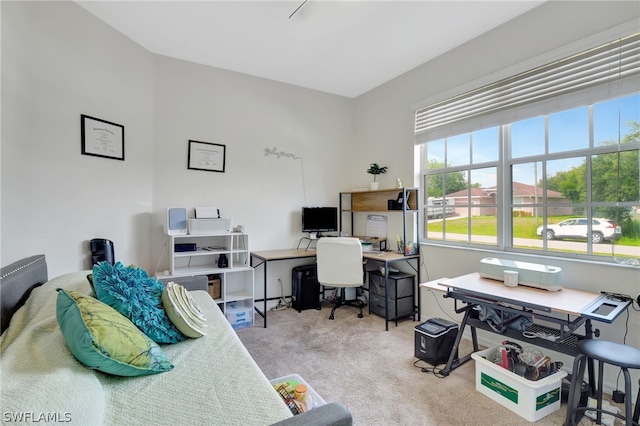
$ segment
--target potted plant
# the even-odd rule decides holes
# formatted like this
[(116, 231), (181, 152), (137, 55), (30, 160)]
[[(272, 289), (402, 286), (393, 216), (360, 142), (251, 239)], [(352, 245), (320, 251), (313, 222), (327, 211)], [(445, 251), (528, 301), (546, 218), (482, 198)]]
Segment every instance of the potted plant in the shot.
[(371, 163), (369, 168), (368, 168), (366, 172), (373, 175), (373, 182), (370, 183), (370, 188), (373, 190), (377, 190), (379, 186), (379, 182), (376, 182), (377, 175), (381, 174), (385, 174), (387, 171), (388, 167), (384, 166), (380, 166), (376, 163)]

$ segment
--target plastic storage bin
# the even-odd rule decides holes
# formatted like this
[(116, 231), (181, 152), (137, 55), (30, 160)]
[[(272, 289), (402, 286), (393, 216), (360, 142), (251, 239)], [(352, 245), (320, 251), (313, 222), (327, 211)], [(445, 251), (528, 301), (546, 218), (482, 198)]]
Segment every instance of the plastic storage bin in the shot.
[(315, 408), (326, 404), (326, 402), (300, 375), (296, 374), (289, 375), (270, 380), (270, 382), (274, 387), (279, 384), (284, 382), (288, 382), (293, 389), (298, 384), (303, 384), (307, 386), (307, 395), (308, 401), (307, 410)]
[(476, 362), (476, 389), (480, 392), (529, 421), (534, 422), (558, 410), (561, 404), (561, 395), (562, 379), (567, 375), (567, 371), (561, 370), (543, 379), (536, 381), (531, 381), (517, 375), (502, 367), (496, 365), (487, 359), (492, 359), (498, 347), (494, 347), (482, 351), (476, 352), (471, 355)]
[[(435, 366), (447, 362), (455, 342), (459, 327), (457, 323), (439, 318), (432, 318), (414, 328), (415, 342), (415, 357), (425, 361)], [(457, 352), (455, 356), (457, 359)]]
[(233, 329), (239, 329), (247, 327), (253, 325), (253, 307), (249, 304), (245, 302), (231, 302), (226, 305), (225, 310), (225, 315), (227, 319), (231, 325)]

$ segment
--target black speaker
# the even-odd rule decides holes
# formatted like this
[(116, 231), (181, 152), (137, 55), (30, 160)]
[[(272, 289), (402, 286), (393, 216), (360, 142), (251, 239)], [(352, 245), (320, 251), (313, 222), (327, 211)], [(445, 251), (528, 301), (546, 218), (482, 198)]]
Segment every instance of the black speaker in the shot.
[(292, 307), (300, 312), (307, 309), (321, 309), (320, 300), (320, 285), (317, 279), (317, 272), (316, 265), (310, 265), (300, 266), (292, 268)]
[(114, 246), (112, 241), (105, 239), (101, 239), (92, 239), (90, 242), (90, 247), (92, 258), (92, 264), (94, 265), (101, 261), (105, 261), (112, 265), (115, 263), (114, 256)]

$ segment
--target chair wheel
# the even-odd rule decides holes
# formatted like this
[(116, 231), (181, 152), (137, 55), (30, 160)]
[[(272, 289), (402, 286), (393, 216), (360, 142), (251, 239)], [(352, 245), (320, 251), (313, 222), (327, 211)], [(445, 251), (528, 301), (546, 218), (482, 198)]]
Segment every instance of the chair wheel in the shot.
[(358, 318), (363, 318), (363, 314), (361, 312), (359, 315), (358, 313)]
[(329, 317), (330, 320), (333, 320), (334, 318), (333, 314), (332, 316), (331, 314)]

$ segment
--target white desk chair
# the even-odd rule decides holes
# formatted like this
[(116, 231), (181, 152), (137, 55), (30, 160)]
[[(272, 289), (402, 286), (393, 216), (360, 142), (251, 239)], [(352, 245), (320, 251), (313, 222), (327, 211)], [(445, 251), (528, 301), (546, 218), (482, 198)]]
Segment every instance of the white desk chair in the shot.
[(362, 308), (365, 304), (359, 300), (345, 300), (345, 288), (350, 287), (359, 287), (363, 285), (363, 272), (362, 247), (359, 239), (355, 238), (341, 237), (326, 237), (318, 240), (316, 247), (317, 271), (317, 278), (319, 283), (324, 286), (339, 288), (339, 294), (333, 300), (334, 306), (328, 318), (333, 320), (335, 311), (338, 307), (345, 305), (356, 307), (359, 311), (358, 317), (363, 318)]

